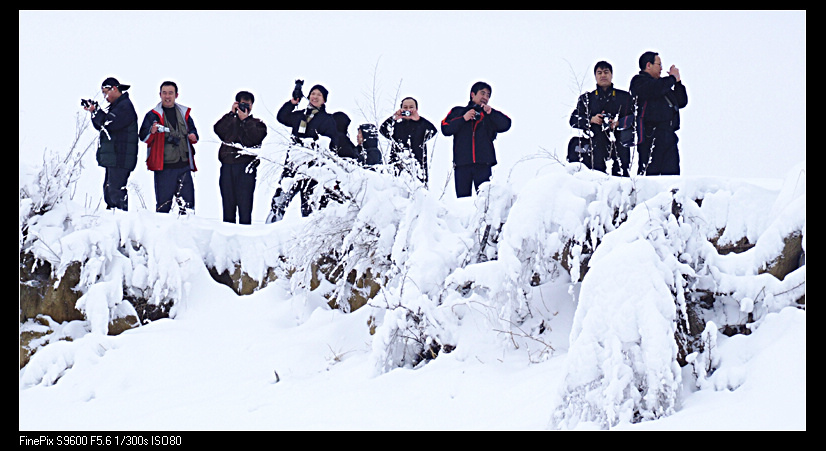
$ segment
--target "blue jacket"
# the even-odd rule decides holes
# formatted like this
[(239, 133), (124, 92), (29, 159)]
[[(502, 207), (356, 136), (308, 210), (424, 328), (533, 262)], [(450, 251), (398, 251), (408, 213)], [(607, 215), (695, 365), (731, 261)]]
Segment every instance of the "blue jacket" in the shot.
[(454, 136), (453, 145), (453, 158), (455, 166), (459, 166), (480, 163), (492, 166), (497, 163), (493, 142), (496, 138), (497, 134), (509, 130), (511, 126), (511, 118), (496, 110), (492, 110), (490, 114), (481, 111), (477, 118), (466, 122), (462, 116), (469, 110), (474, 108), (474, 104), (471, 100), (466, 106), (453, 107), (441, 123), (441, 131), (446, 136)]

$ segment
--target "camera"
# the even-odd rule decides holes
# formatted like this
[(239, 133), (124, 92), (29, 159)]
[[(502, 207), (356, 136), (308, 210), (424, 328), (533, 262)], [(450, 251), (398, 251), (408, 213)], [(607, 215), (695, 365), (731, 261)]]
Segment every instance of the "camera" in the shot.
[(246, 102), (240, 102), (238, 106), (238, 109), (246, 113), (249, 113), (250, 109), (250, 104)]
[(408, 110), (406, 110), (401, 112), (401, 116), (407, 117), (411, 116), (411, 112)]
[(99, 106), (98, 102), (90, 99), (81, 99), (81, 103), (82, 107), (87, 108), (91, 106), (94, 106), (96, 110)]
[(180, 138), (175, 136), (171, 134), (168, 134), (166, 138), (166, 142), (172, 144), (176, 146), (180, 145)]
[(295, 86), (292, 94), (292, 98), (294, 99), (298, 99), (299, 100), (304, 97), (304, 96), (302, 92), (302, 88), (304, 81), (302, 80), (295, 80)]
[(474, 115), (474, 120), (478, 120), (480, 117), (483, 110), (483, 106), (482, 105), (474, 104), (473, 108), (476, 112), (475, 117)]
[(160, 133), (164, 133), (171, 132), (170, 128), (167, 127), (159, 124), (157, 126), (157, 132)]

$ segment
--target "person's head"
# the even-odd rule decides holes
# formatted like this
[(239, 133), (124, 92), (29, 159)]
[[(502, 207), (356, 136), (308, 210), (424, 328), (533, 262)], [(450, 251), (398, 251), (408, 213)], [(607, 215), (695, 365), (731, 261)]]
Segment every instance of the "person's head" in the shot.
[(417, 112), (418, 108), (418, 104), (415, 98), (407, 97), (402, 100), (400, 107), (401, 111), (409, 111), (412, 113)]
[(359, 139), (361, 139), (368, 142), (368, 144), (375, 144), (378, 139), (378, 132), (376, 126), (373, 124), (368, 123), (366, 124), (361, 124), (358, 128)]
[(655, 78), (660, 78), (662, 67), (661, 60), (658, 53), (651, 51), (647, 51), (641, 55), (639, 59), (639, 64), (640, 70), (645, 72), (649, 74)]
[(480, 81), (475, 83), (471, 88), (470, 98), (472, 102), (478, 105), (486, 105), (488, 102), (492, 93), (492, 89), (490, 85), (485, 82)]
[[(235, 99), (236, 102), (249, 104), (250, 110), (251, 111), (252, 106), (254, 102), (254, 96), (251, 92), (245, 91), (241, 91), (236, 94)], [(249, 114), (249, 111), (245, 112)]]
[(611, 64), (605, 61), (600, 61), (595, 65), (594, 69), (594, 73), (597, 85), (603, 88), (609, 88), (612, 84), (613, 73)]
[(168, 108), (173, 107), (178, 96), (178, 88), (176, 83), (172, 81), (164, 81), (160, 87), (160, 95), (162, 102), (162, 106)]
[(337, 130), (341, 133), (346, 135), (348, 133), (348, 129), (351, 122), (351, 120), (347, 114), (343, 112), (336, 112), (331, 115), (335, 123)]
[(112, 77), (108, 77), (103, 81), (101, 86), (101, 90), (107, 102), (112, 103), (120, 97), (122, 93), (130, 88), (130, 85), (120, 84), (118, 80)]
[(328, 94), (328, 90), (324, 86), (317, 84), (310, 89), (310, 93), (308, 97), (309, 103), (316, 108), (320, 107), (326, 103)]

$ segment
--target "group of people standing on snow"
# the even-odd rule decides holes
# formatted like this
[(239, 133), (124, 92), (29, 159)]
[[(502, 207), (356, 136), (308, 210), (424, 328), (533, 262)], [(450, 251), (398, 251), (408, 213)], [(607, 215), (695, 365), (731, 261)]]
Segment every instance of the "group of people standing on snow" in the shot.
[(569, 122), (571, 126), (582, 131), (582, 136), (572, 138), (569, 143), (567, 158), (569, 162), (581, 162), (589, 168), (604, 172), (610, 171), (614, 176), (628, 176), (631, 159), (631, 147), (636, 147), (638, 155), (638, 175), (680, 175), (680, 163), (676, 132), (680, 127), (680, 110), (687, 105), (687, 92), (681, 80), (679, 69), (672, 65), (667, 76), (662, 77), (662, 62), (658, 53), (649, 51), (641, 55), (638, 62), (640, 71), (630, 82), (630, 92), (615, 88), (613, 84), (613, 69), (610, 63), (602, 60), (595, 65), (594, 72), (597, 86), (595, 90), (584, 93), (579, 97), (576, 109), (572, 112)]
[[(672, 65), (667, 77), (661, 77), (661, 59), (655, 52), (645, 52), (639, 59), (640, 73), (631, 80), (630, 93), (613, 87), (611, 64), (601, 60), (594, 69), (598, 89), (582, 94), (570, 119), (571, 126), (583, 130), (583, 136), (571, 140), (567, 160), (585, 164), (588, 168), (606, 172), (610, 163), (612, 175), (629, 176), (630, 147), (636, 146), (639, 154), (639, 173), (647, 175), (680, 174), (676, 132), (679, 128), (679, 109), (685, 107), (688, 99), (678, 69)], [(194, 157), (199, 135), (189, 108), (178, 103), (178, 85), (166, 80), (160, 86), (160, 103), (145, 115), (139, 128), (137, 114), (127, 91), (130, 87), (109, 76), (100, 88), (109, 105), (108, 112), (93, 102), (83, 101), (84, 108), (92, 114), (92, 125), (101, 132), (96, 161), (105, 168), (104, 197), (107, 207), (128, 210), (126, 182), (137, 163), (138, 140), (148, 147), (147, 168), (154, 173), (156, 212), (169, 212), (175, 202), (183, 212), (194, 208), (194, 189), (192, 173), (197, 170)], [(329, 139), (329, 151), (370, 168), (384, 161), (377, 141), (379, 133), (391, 142), (387, 163), (394, 173), (410, 172), (426, 186), (428, 180), (427, 143), (437, 132), (436, 126), (419, 114), (417, 100), (411, 96), (402, 99), (399, 109), (379, 126), (364, 123), (358, 127), (357, 142), (353, 144), (348, 133), (350, 118), (343, 112), (328, 113), (326, 109), (328, 90), (319, 83), (310, 88), (307, 107), (300, 108), (303, 81), (297, 80), (292, 95), (279, 109), (275, 120), (290, 128), (293, 143), (316, 142), (321, 135)], [(267, 134), (267, 125), (251, 114), (255, 99), (251, 92), (241, 90), (229, 110), (212, 128), (221, 141), (217, 157), (221, 164), (219, 180), (224, 222), (250, 224), (259, 160), (254, 150), (260, 147)], [(512, 119), (489, 105), (492, 89), (488, 83), (480, 81), (471, 85), (469, 103), (452, 108), (440, 125), (442, 135), (453, 137), (454, 182), (457, 197), (468, 197), (492, 176), (491, 168), (497, 163), (494, 142), (498, 134), (510, 130)], [(328, 189), (313, 204), (311, 196), (319, 183), (305, 170), (321, 162), (317, 159), (292, 158), (288, 150), (281, 177), (294, 182), (277, 188), (266, 223), (282, 220), (288, 205), (296, 194), (300, 194), (302, 215), (307, 217), (314, 209), (323, 208), (330, 200), (342, 202), (342, 193)]]

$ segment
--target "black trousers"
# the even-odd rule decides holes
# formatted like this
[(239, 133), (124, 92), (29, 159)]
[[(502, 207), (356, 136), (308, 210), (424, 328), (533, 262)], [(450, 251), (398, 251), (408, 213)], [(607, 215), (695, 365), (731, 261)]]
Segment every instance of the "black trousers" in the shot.
[(489, 181), (492, 174), (491, 165), (480, 163), (476, 163), (468, 165), (456, 166), (454, 169), (455, 189), (457, 198), (472, 196), (472, 186), (478, 192), (479, 186), (483, 183)]
[(105, 167), (105, 177), (103, 187), (104, 200), (108, 209), (117, 208), (128, 212), (128, 195), (126, 186), (131, 170), (122, 168), (112, 167)]
[(166, 213), (170, 212), (173, 201), (177, 201), (184, 214), (186, 209), (194, 209), (194, 186), (190, 170), (188, 166), (183, 168), (169, 168), (159, 171), (154, 171), (154, 179), (156, 202), (156, 211)]
[(638, 175), (680, 175), (680, 160), (678, 148), (678, 137), (670, 125), (660, 125), (662, 126), (651, 127), (645, 126), (644, 131), (645, 135), (642, 143), (637, 148), (639, 156)]
[(250, 164), (222, 164), (220, 169), (219, 182), (220, 193), (222, 198), (223, 218), (224, 222), (236, 223), (236, 217), (239, 224), (251, 224), (251, 217), (257, 173), (257, 168)]

